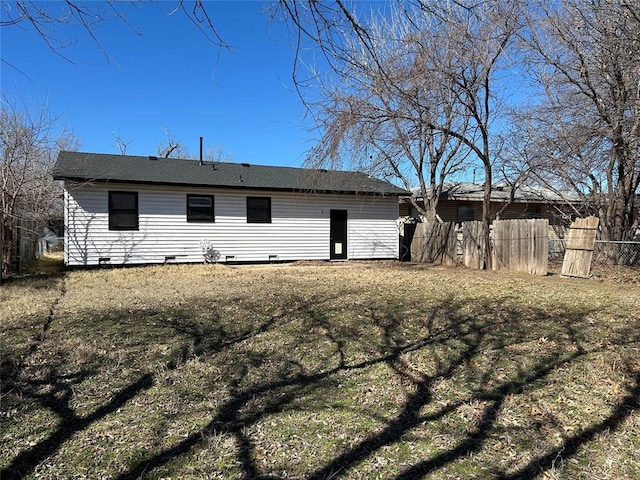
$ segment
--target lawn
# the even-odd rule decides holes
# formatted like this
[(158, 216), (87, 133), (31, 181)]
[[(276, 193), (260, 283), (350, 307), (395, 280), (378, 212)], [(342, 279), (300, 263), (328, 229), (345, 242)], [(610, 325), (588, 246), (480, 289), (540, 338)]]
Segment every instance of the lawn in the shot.
[(451, 479), (491, 478), (640, 479), (640, 288), (639, 284), (436, 268), (418, 268), (391, 262), (238, 267), (199, 265), (55, 272), (18, 278), (0, 287), (2, 386), (0, 409), (0, 478), (132, 478), (397, 479), (424, 478)]

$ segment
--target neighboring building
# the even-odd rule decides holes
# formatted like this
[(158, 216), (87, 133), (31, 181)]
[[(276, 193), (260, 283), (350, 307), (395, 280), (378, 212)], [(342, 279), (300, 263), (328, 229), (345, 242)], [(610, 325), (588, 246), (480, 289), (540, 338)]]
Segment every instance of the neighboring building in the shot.
[[(565, 230), (576, 216), (581, 204), (579, 196), (575, 193), (567, 192), (560, 194), (549, 189), (523, 186), (517, 189), (511, 198), (511, 190), (509, 186), (498, 184), (492, 187), (490, 207), (490, 217), (503, 220), (524, 219), (549, 219), (549, 240), (556, 240), (564, 238)], [(455, 222), (460, 226), (463, 222), (482, 221), (484, 184), (462, 182), (460, 183), (445, 183), (435, 211), (443, 222)], [(409, 197), (403, 197), (401, 201), (400, 210), (401, 220), (404, 224), (401, 235), (401, 260), (410, 260), (411, 245), (416, 227), (415, 221), (419, 218), (418, 212), (411, 202)], [(420, 191), (415, 189), (412, 196), (419, 205), (422, 201)], [(564, 250), (563, 243), (557, 242), (550, 247)], [(462, 231), (458, 230), (459, 243), (462, 241)]]
[[(510, 200), (510, 187), (499, 184), (493, 186), (491, 196), (491, 217), (495, 218), (500, 211), (500, 219), (514, 219), (545, 218), (549, 220), (550, 225), (567, 226), (577, 214), (570, 204), (579, 205), (580, 200), (576, 194), (566, 193), (561, 195), (549, 189), (529, 187), (524, 186), (517, 189), (512, 200)], [(460, 223), (468, 221), (480, 221), (482, 217), (482, 205), (485, 185), (463, 182), (445, 184), (437, 206), (437, 213), (443, 222), (453, 222)], [(400, 213), (401, 217), (410, 217), (417, 218), (418, 213), (407, 197), (401, 202)], [(418, 201), (421, 202), (420, 193), (414, 193)]]
[(410, 193), (391, 184), (357, 172), (333, 171), (148, 157), (69, 152), (60, 152), (53, 177), (64, 182), (65, 264), (71, 266), (136, 264), (178, 262), (254, 262), (345, 259), (395, 259), (399, 253), (398, 237), (399, 197)]

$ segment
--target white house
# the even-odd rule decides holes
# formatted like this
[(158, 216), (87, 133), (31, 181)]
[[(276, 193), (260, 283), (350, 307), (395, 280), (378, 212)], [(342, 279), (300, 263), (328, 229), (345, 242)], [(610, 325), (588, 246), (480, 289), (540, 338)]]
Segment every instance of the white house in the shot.
[(136, 264), (178, 262), (262, 262), (321, 259), (396, 259), (399, 254), (398, 225), (398, 197), (409, 193), (389, 183), (358, 172), (332, 171), (216, 162), (73, 152), (62, 151), (54, 168), (54, 178), (64, 182), (65, 264), (71, 266)]

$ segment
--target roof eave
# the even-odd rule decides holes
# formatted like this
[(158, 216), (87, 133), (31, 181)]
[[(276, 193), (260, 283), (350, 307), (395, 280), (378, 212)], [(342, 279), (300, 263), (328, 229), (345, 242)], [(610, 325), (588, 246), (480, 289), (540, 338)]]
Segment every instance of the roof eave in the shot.
[(297, 193), (339, 194), (374, 196), (380, 196), (399, 197), (407, 195), (409, 192), (404, 193), (400, 192), (340, 190), (318, 189), (308, 189), (277, 187), (272, 187), (241, 185), (233, 185), (202, 183), (163, 182), (153, 181), (128, 180), (110, 179), (102, 179), (78, 177), (60, 174), (54, 174), (52, 179), (56, 180), (83, 183), (117, 184), (140, 185), (172, 186), (179, 187), (210, 188), (220, 188), (238, 190), (247, 190), (270, 191)]

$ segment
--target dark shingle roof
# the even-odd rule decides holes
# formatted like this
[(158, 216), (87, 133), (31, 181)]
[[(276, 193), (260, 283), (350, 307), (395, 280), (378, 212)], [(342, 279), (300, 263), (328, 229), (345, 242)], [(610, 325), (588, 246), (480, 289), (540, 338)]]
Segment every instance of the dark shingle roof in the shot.
[[(562, 203), (571, 202), (578, 203), (581, 199), (577, 193), (573, 192), (561, 192), (542, 187), (528, 186), (524, 185), (517, 188), (515, 192), (513, 201), (517, 203)], [(484, 194), (484, 184), (465, 182), (452, 182), (450, 183), (444, 183), (441, 195), (442, 199), (465, 201), (482, 201)], [(510, 186), (503, 184), (495, 184), (492, 186), (491, 197), (491, 201), (504, 202), (509, 201), (510, 197)], [(412, 189), (413, 198), (421, 198), (421, 192), (419, 188)]]
[(53, 170), (53, 177), (58, 180), (135, 183), (192, 186), (311, 192), (331, 192), (403, 196), (410, 193), (385, 181), (380, 180), (359, 172), (335, 171), (216, 162), (205, 162), (201, 165), (197, 160), (171, 159), (163, 158), (90, 153), (61, 151)]

